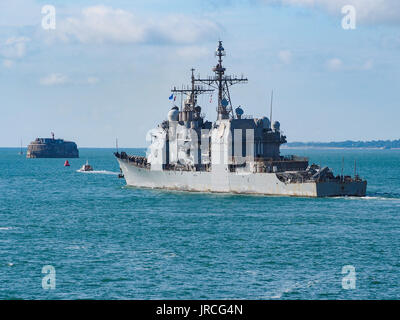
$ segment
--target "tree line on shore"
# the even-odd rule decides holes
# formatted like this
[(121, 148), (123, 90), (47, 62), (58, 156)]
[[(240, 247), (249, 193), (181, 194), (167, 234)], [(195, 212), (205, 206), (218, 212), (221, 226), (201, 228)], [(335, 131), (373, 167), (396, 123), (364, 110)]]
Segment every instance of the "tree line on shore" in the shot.
[(289, 142), (285, 145), (288, 147), (319, 147), (342, 148), (383, 148), (387, 149), (394, 148), (400, 148), (400, 139), (395, 140), (383, 140), (361, 141), (355, 141), (349, 140), (337, 142)]

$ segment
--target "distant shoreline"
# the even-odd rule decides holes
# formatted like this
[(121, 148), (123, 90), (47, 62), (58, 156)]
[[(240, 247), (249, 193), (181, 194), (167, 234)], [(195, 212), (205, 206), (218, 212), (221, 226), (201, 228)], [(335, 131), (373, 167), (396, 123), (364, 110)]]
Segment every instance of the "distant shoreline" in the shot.
[[(400, 150), (400, 147), (384, 148), (386, 147), (339, 147), (317, 146), (289, 146), (283, 145), (282, 144), (281, 149), (314, 149), (335, 150), (389, 150)], [(115, 150), (115, 147), (80, 147), (78, 146), (79, 149), (106, 149)], [(125, 149), (147, 149), (147, 147), (119, 147), (119, 150), (122, 151)], [(12, 147), (0, 147), (0, 149), (20, 149), (20, 147), (14, 146)], [(26, 150), (26, 146), (21, 149)]]
[[(377, 140), (361, 141), (349, 140), (341, 141), (319, 142), (313, 141), (305, 142), (295, 141), (287, 142), (280, 147), (283, 149), (312, 149), (335, 150), (344, 150), (348, 149), (365, 150), (389, 150), (391, 149), (396, 150), (400, 149), (400, 139), (393, 140)], [(112, 146), (110, 147), (101, 147), (81, 146), (77, 145), (81, 149), (112, 149), (116, 150), (116, 148)], [(147, 149), (147, 147), (119, 147), (119, 150), (123, 151), (123, 149)], [(14, 147), (0, 147), (1, 148), (20, 148), (20, 146), (16, 146)]]
[(379, 150), (400, 149), (400, 139), (395, 140), (381, 140), (359, 141), (350, 140), (342, 141), (320, 142), (289, 142), (281, 147), (286, 148), (311, 148), (334, 149), (374, 149)]
[(399, 150), (400, 148), (394, 148), (374, 147), (336, 147), (316, 146), (281, 146), (281, 149), (317, 149), (336, 150), (347, 150), (345, 149), (352, 150)]
[[(114, 147), (87, 147), (89, 146), (79, 147), (79, 144), (78, 147), (80, 149), (110, 149), (116, 151), (116, 148)], [(147, 147), (118, 147), (119, 151), (123, 151), (125, 149), (147, 149)], [(13, 146), (7, 147), (9, 146), (2, 146), (4, 147), (0, 147), (0, 149), (18, 149), (18, 151), (21, 147), (19, 146)], [(26, 145), (25, 147), (22, 147), (23, 150), (25, 150), (27, 149)]]

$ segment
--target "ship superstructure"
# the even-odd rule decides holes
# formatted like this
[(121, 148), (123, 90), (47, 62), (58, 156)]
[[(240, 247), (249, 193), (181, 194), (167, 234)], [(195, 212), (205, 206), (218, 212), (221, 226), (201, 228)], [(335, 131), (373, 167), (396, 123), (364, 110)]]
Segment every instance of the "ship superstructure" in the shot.
[[(216, 52), (217, 64), (213, 69), (214, 75), (207, 78), (195, 77), (193, 68), (191, 72), (191, 85), (181, 89), (173, 88), (171, 93), (183, 95), (181, 107), (174, 105), (169, 112), (166, 120), (149, 132), (151, 142), (146, 157), (128, 155), (124, 152), (115, 153), (121, 169), (128, 185), (142, 187), (173, 189), (191, 191), (225, 192), (275, 195), (308, 196), (312, 197), (349, 195), (354, 196), (365, 196), (367, 182), (358, 176), (334, 176), (331, 169), (313, 164), (309, 165), (308, 159), (303, 157), (280, 155), (280, 146), (286, 142), (286, 137), (281, 130), (279, 121), (272, 122), (267, 116), (256, 118), (245, 116), (242, 107), (233, 107), (229, 87), (235, 84), (247, 82), (247, 78), (226, 75), (222, 60), (226, 53), (220, 40)], [(198, 102), (198, 95), (208, 94), (217, 90), (217, 119), (213, 122), (207, 121)]]

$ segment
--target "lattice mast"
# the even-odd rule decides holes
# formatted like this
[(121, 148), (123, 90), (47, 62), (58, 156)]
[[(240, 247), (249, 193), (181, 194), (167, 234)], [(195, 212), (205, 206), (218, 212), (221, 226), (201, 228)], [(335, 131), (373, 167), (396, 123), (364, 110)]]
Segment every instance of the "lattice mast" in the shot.
[(187, 88), (178, 89), (175, 87), (170, 91), (173, 93), (185, 94), (190, 97), (189, 98), (189, 102), (191, 110), (192, 111), (193, 111), (197, 104), (197, 95), (207, 93), (211, 93), (215, 90), (213, 89), (206, 89), (202, 86), (198, 85), (195, 84), (196, 80), (194, 74), (195, 69), (193, 67), (191, 70), (191, 86), (185, 87)]
[(218, 64), (212, 69), (215, 73), (215, 77), (210, 77), (207, 79), (194, 79), (194, 81), (200, 82), (212, 87), (218, 90), (218, 107), (217, 105), (218, 120), (225, 119), (229, 119), (229, 113), (232, 112), (232, 118), (233, 116), (233, 111), (232, 104), (230, 96), (229, 87), (234, 84), (248, 81), (248, 79), (242, 76), (239, 78), (235, 76), (226, 76), (225, 73), (226, 69), (222, 65), (223, 59), (222, 57), (226, 55), (225, 51), (222, 45), (222, 41), (219, 41), (215, 54), (218, 59)]

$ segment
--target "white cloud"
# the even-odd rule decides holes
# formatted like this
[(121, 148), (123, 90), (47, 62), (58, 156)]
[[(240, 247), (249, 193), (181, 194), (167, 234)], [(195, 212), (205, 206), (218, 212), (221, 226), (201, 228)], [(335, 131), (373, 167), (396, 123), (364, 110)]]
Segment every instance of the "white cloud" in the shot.
[(327, 66), (330, 70), (334, 71), (338, 70), (342, 68), (343, 64), (342, 60), (341, 60), (338, 58), (333, 58), (327, 61)]
[(198, 59), (209, 55), (210, 54), (209, 49), (199, 46), (183, 46), (185, 47), (178, 48), (176, 52), (177, 52), (177, 55), (183, 58), (196, 59)]
[(6, 40), (3, 44), (0, 44), (0, 51), (1, 55), (7, 58), (22, 58), (26, 53), (26, 43), (30, 41), (30, 39), (26, 37), (11, 37)]
[(278, 57), (281, 62), (285, 64), (290, 64), (292, 61), (292, 52), (289, 50), (283, 50), (278, 53)]
[(355, 7), (357, 16), (357, 21), (369, 23), (400, 23), (400, 0), (264, 0), (265, 3), (272, 4), (280, 3), (284, 5), (310, 7), (322, 9), (332, 14), (340, 16), (342, 15), (341, 8), (346, 5), (352, 5)]
[(88, 77), (87, 79), (87, 83), (90, 84), (95, 84), (99, 82), (99, 79), (96, 77)]
[(341, 59), (337, 58), (332, 58), (326, 61), (326, 67), (331, 71), (337, 71), (341, 70), (348, 71), (367, 71), (373, 69), (374, 65), (374, 61), (371, 59), (366, 60), (365, 62), (360, 64), (356, 63), (350, 64), (344, 64), (344, 63)]
[(0, 26), (12, 26), (17, 27), (28, 26), (32, 26), (38, 23), (38, 13), (40, 13), (41, 6), (34, 0), (17, 0), (7, 1), (3, 0), (5, 1), (0, 1)]
[(39, 84), (47, 86), (58, 85), (66, 84), (83, 85), (92, 85), (96, 84), (101, 80), (98, 78), (93, 76), (89, 76), (85, 78), (82, 77), (75, 79), (72, 78), (67, 75), (60, 73), (52, 73), (43, 77), (39, 80)]
[(374, 64), (372, 59), (367, 60), (363, 65), (362, 68), (364, 70), (371, 70), (373, 68)]
[(201, 39), (215, 35), (219, 28), (217, 24), (205, 18), (191, 17), (184, 15), (168, 15), (155, 19), (146, 18), (121, 9), (116, 9), (101, 5), (84, 8), (78, 16), (67, 18), (57, 22), (56, 35), (65, 41), (74, 40), (84, 43), (145, 43), (154, 42), (181, 43), (186, 44), (193, 43)]
[(64, 84), (68, 82), (69, 82), (69, 78), (65, 75), (58, 73), (52, 73), (54, 74), (50, 74), (40, 79), (40, 84), (48, 86), (55, 85)]
[(7, 59), (3, 60), (3, 63), (2, 63), (4, 67), (8, 68), (12, 68), (14, 65), (14, 61), (12, 60)]

